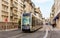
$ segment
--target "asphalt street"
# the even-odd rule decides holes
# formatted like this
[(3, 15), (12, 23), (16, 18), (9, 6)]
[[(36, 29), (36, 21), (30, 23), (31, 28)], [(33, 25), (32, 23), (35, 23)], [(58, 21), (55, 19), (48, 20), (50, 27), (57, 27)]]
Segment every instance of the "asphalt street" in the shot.
[(45, 31), (37, 31), (33, 33), (23, 33), (15, 36), (9, 37), (7, 38), (43, 38), (44, 34), (45, 36)]
[(21, 33), (22, 32), (18, 29), (19, 30), (9, 31), (4, 31), (0, 32), (0, 38), (6, 38), (17, 35)]
[[(20, 30), (8, 31), (0, 32), (0, 38), (60, 38), (60, 30), (55, 31), (57, 30), (53, 30), (49, 29), (52, 27), (48, 26), (49, 28), (48, 30), (47, 27), (43, 27), (43, 28), (38, 30), (38, 31), (31, 33), (24, 33), (19, 29)], [(44, 29), (46, 30), (43, 30)]]

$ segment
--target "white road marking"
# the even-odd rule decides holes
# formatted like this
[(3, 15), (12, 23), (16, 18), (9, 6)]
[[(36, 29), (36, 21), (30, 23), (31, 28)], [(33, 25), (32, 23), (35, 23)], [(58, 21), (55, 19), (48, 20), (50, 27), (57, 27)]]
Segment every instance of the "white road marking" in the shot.
[(46, 29), (46, 33), (44, 37), (42, 38), (47, 38), (48, 34), (48, 29)]

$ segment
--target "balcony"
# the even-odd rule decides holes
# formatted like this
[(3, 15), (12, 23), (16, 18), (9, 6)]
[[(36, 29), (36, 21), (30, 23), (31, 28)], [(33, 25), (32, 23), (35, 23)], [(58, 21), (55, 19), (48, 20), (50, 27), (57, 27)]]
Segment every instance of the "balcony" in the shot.
[(11, 12), (10, 15), (11, 17), (18, 16), (17, 13), (15, 13)]
[(18, 8), (13, 8), (14, 11), (18, 11)]
[(18, 17), (14, 17), (13, 20), (13, 22), (18, 22)]
[(23, 10), (18, 11), (22, 14)]
[(14, 16), (14, 19), (18, 19), (18, 16)]
[(4, 2), (8, 3), (8, 0), (2, 0), (2, 2)]
[(14, 13), (15, 17), (17, 14), (18, 13)]
[(17, 20), (13, 20), (14, 23), (18, 23), (18, 21)]
[(14, 1), (18, 3), (18, 0), (16, 0)]
[(33, 9), (35, 6), (33, 2), (31, 2), (30, 5)]
[(2, 0), (2, 4), (8, 6), (9, 3), (7, 2), (9, 1), (3, 0)]
[(8, 4), (7, 4), (3, 2), (2, 1), (2, 5), (8, 6)]
[(20, 0), (23, 2), (25, 2), (25, 0)]
[(8, 13), (8, 10), (6, 10), (2, 9), (2, 12)]
[(10, 3), (11, 7), (16, 8), (18, 8), (18, 3), (17, 3), (13, 1), (13, 2)]
[(6, 17), (8, 20), (8, 16), (3, 16), (2, 14), (2, 21), (5, 22)]
[(12, 8), (18, 8), (18, 6), (14, 4), (10, 3), (12, 4), (10, 4)]
[(13, 2), (13, 7), (18, 7), (18, 3), (17, 2)]
[(2, 5), (2, 10), (3, 12), (7, 12), (8, 14), (8, 6)]
[(2, 16), (7, 16), (8, 18), (8, 14), (2, 14)]
[(13, 16), (17, 16), (17, 14), (16, 13), (12, 13)]

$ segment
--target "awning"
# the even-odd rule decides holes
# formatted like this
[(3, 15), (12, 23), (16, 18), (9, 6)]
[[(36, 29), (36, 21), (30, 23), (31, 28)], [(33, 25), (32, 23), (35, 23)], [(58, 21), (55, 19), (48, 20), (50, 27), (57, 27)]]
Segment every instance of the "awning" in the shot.
[(54, 20), (59, 19), (59, 17), (57, 15), (53, 20), (56, 21)]
[(60, 13), (58, 13), (54, 18), (53, 20), (56, 21), (56, 19), (59, 19), (59, 15)]

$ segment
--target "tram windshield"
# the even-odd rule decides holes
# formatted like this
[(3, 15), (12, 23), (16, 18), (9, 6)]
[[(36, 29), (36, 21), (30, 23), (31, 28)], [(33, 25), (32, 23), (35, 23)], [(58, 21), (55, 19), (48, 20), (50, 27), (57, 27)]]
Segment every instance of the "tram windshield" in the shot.
[(30, 23), (30, 17), (28, 16), (24, 16), (22, 20), (22, 24), (25, 25), (29, 25)]

